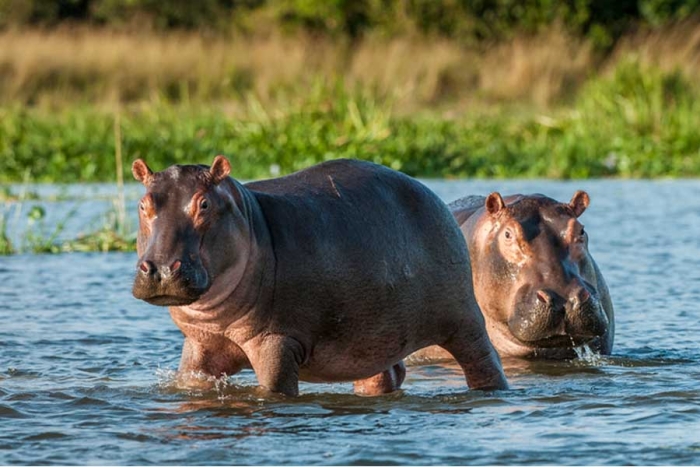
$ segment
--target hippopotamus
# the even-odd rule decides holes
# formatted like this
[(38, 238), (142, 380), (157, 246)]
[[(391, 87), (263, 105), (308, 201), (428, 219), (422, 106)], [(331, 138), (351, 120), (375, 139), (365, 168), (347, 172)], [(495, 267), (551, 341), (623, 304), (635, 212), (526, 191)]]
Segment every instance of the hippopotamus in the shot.
[(243, 184), (230, 177), (231, 164), (224, 156), (217, 156), (211, 165), (175, 165), (155, 174), (141, 159), (132, 164), (133, 175), (148, 188), (139, 203), (138, 260), (132, 295), (153, 305), (166, 306), (184, 337), (179, 373), (199, 372), (218, 377), (252, 367), (260, 387), (267, 393), (297, 396), (299, 380), (311, 382), (354, 382), (355, 394), (376, 395), (398, 390), (405, 376), (404, 357), (426, 346), (439, 345), (458, 362), (471, 389), (504, 389), (508, 387), (497, 352), (490, 342), (473, 292), (467, 248), (455, 220), (440, 199), (422, 184), (405, 175), (376, 164), (350, 160), (334, 160), (279, 178)]
[[(489, 336), (501, 357), (532, 357), (558, 359), (576, 357), (574, 347), (586, 344), (593, 350), (606, 355), (612, 351), (614, 335), (614, 311), (607, 285), (596, 263), (588, 251), (588, 234), (579, 220), (591, 201), (585, 191), (576, 191), (569, 203), (562, 203), (541, 194), (501, 196), (497, 191), (487, 197), (471, 196), (452, 202), (449, 207), (460, 227), (468, 245), (472, 269), (475, 296), (484, 315)], [(428, 348), (411, 357), (420, 361), (449, 358), (440, 348)]]

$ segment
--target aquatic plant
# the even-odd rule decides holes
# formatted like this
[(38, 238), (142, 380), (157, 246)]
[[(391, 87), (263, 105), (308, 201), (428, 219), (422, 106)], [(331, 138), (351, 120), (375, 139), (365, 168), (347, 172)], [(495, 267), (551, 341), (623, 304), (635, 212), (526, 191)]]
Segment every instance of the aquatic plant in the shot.
[[(25, 252), (38, 253), (131, 251), (135, 250), (136, 233), (128, 221), (126, 214), (121, 147), (121, 123), (118, 114), (114, 117), (115, 165), (117, 174), (117, 196), (113, 198), (110, 209), (106, 212), (98, 215), (87, 227), (87, 232), (79, 234), (76, 238), (62, 238), (67, 223), (73, 220), (85, 199), (76, 199), (71, 209), (54, 225), (50, 227), (46, 220), (46, 208), (53, 205), (52, 201), (64, 200), (68, 197), (64, 193), (50, 200), (40, 200), (37, 194), (28, 189), (29, 171), (24, 174), (25, 181), (18, 195), (7, 187), (1, 192), (5, 194), (5, 209), (0, 212), (0, 255), (6, 255)], [(20, 237), (20, 248), (15, 248), (10, 239), (7, 218), (12, 206), (19, 217), (23, 203), (31, 199), (42, 203), (33, 205), (28, 209), (26, 228)]]
[(14, 247), (9, 237), (7, 229), (7, 212), (3, 210), (0, 214), (0, 255), (9, 255), (14, 253), (15, 251)]

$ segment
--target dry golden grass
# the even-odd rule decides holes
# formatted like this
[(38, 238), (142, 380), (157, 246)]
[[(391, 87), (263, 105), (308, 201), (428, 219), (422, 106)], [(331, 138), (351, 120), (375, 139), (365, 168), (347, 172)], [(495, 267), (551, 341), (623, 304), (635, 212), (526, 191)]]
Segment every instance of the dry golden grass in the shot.
[[(370, 38), (356, 45), (305, 36), (288, 37), (270, 31), (265, 36), (228, 38), (208, 37), (193, 33), (130, 33), (81, 28), (46, 31), (34, 30), (9, 30), (0, 33), (0, 101), (58, 105), (80, 101), (95, 104), (107, 104), (158, 99), (237, 102), (251, 94), (264, 103), (303, 95), (318, 79), (330, 82), (340, 80), (351, 86), (358, 85), (393, 99), (399, 109), (415, 110), (437, 103), (456, 104), (474, 99), (526, 101), (541, 106), (547, 106), (574, 92), (600, 65), (588, 41), (568, 36), (558, 27), (534, 37), (517, 37), (511, 41), (479, 49), (462, 47), (453, 42), (411, 36), (390, 40)], [(672, 28), (639, 34), (622, 40), (608, 62), (633, 54), (664, 69), (681, 68), (693, 77), (700, 71), (700, 24), (688, 23)]]
[(569, 36), (561, 28), (554, 28), (538, 36), (530, 37), (517, 37), (507, 43), (496, 45), (485, 54), (480, 75), (480, 88), (489, 96), (501, 99), (524, 99), (541, 106), (549, 105), (565, 95), (569, 95), (584, 82), (588, 75), (595, 67), (596, 62), (590, 42)]
[(695, 82), (700, 74), (700, 20), (694, 19), (670, 25), (651, 31), (642, 31), (624, 38), (619, 42), (614, 52), (609, 59), (609, 63), (606, 68), (611, 69), (621, 58), (632, 57), (643, 65), (655, 67), (665, 72), (672, 72), (679, 71)]
[(446, 42), (423, 42), (415, 40), (401, 40), (389, 42), (367, 41), (355, 49), (345, 44), (304, 37), (283, 37), (275, 34), (265, 37), (224, 39), (203, 37), (196, 34), (172, 33), (166, 35), (146, 34), (127, 34), (101, 30), (80, 29), (71, 31), (7, 31), (0, 34), (0, 86), (5, 100), (33, 101), (37, 99), (62, 100), (69, 98), (81, 98), (94, 102), (139, 100), (163, 95), (177, 99), (196, 98), (200, 99), (227, 98), (252, 91), (262, 100), (271, 99), (281, 88), (297, 89), (308, 85), (318, 78), (345, 80), (349, 83), (366, 85), (386, 94), (395, 94), (422, 101), (429, 101), (440, 94), (445, 73), (459, 66), (469, 54)]

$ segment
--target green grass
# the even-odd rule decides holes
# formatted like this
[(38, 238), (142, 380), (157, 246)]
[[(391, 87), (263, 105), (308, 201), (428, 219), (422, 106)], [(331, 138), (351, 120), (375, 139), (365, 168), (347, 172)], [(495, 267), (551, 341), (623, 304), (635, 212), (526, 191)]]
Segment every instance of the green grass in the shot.
[[(435, 113), (416, 116), (395, 115), (389, 102), (373, 98), (370, 93), (321, 84), (297, 101), (266, 110), (252, 99), (235, 118), (212, 106), (151, 104), (120, 112), (126, 177), (130, 177), (128, 162), (140, 156), (157, 170), (174, 163), (209, 163), (217, 153), (231, 157), (235, 178), (250, 179), (288, 173), (328, 159), (347, 157), (374, 161), (419, 177), (544, 177), (551, 178), (700, 176), (700, 107), (697, 88), (678, 74), (642, 68), (634, 62), (622, 62), (611, 76), (592, 80), (581, 91), (570, 107), (543, 113), (512, 114), (508, 110), (471, 111), (450, 119)], [(45, 182), (114, 181), (114, 114), (92, 108), (80, 107), (51, 111), (13, 107), (0, 110), (0, 181), (19, 182), (29, 170), (34, 181)]]

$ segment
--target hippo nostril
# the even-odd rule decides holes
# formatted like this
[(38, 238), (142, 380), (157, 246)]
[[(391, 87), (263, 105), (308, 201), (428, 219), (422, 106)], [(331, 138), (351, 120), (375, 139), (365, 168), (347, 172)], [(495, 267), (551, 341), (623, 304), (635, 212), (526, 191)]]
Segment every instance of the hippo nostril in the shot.
[(181, 266), (181, 261), (177, 260), (175, 261), (174, 261), (170, 267), (171, 272), (173, 273), (177, 271)]
[(586, 288), (583, 288), (573, 295), (572, 300), (573, 305), (576, 307), (580, 306), (585, 303), (591, 298), (591, 294), (590, 293)]
[(549, 305), (551, 302), (551, 298), (548, 293), (542, 290), (538, 290), (536, 294), (538, 299), (541, 303), (545, 305)]
[(590, 299), (591, 295), (588, 290), (584, 288), (578, 295), (579, 303), (584, 303), (588, 300)]
[(143, 261), (139, 266), (140, 271), (145, 275), (150, 275), (154, 273), (156, 269), (155, 265), (152, 262), (148, 261)]

